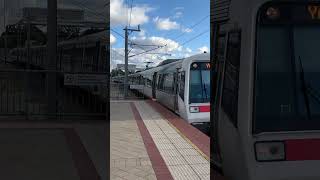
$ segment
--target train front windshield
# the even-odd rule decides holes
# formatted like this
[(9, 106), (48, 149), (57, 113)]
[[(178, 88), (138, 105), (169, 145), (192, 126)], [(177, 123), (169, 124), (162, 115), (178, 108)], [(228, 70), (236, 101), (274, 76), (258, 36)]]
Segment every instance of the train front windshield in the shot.
[(206, 103), (210, 102), (210, 63), (198, 63), (196, 62), (191, 64), (190, 73), (190, 85), (189, 94), (190, 94), (189, 98), (189, 102), (192, 103)]
[(320, 12), (320, 5), (312, 4), (306, 4), (286, 5), (284, 4), (280, 6), (274, 5), (264, 8), (261, 12), (258, 26), (257, 37), (256, 66), (254, 120), (254, 132), (289, 131), (320, 130), (320, 53), (319, 49), (320, 35), (320, 13), (314, 13), (315, 11)]

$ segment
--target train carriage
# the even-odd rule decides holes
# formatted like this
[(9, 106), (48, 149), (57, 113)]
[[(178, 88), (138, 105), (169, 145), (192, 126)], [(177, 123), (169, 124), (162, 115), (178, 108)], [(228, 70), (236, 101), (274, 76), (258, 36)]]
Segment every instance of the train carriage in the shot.
[(212, 5), (212, 30), (211, 43), (214, 47), (212, 60), (212, 64), (216, 67), (212, 77), (212, 95), (217, 98), (212, 98), (211, 120), (213, 128), (211, 134), (213, 153), (211, 158), (213, 167), (222, 171), (228, 180), (313, 180), (320, 179), (320, 98), (319, 94), (320, 86), (320, 63), (319, 59), (320, 25), (320, 1), (288, 0), (284, 1), (278, 0), (215, 0)]
[(160, 103), (178, 114), (189, 123), (200, 128), (209, 128), (210, 112), (210, 59), (209, 61), (210, 54), (204, 53), (185, 58), (186, 59), (168, 60), (171, 62), (160, 64), (159, 66), (136, 73), (129, 76), (129, 81), (135, 84), (143, 85), (144, 88), (137, 90), (150, 98), (156, 99)]

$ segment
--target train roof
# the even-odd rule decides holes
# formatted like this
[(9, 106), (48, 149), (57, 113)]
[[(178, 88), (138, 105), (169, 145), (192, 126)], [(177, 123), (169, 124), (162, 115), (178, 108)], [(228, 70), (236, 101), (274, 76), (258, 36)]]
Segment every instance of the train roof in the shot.
[(131, 76), (133, 75), (151, 73), (149, 72), (161, 71), (165, 70), (166, 71), (174, 71), (182, 66), (182, 64), (189, 64), (193, 61), (195, 60), (204, 61), (202, 60), (209, 61), (210, 59), (210, 53), (202, 53), (200, 54), (194, 55), (186, 58), (180, 59), (176, 59), (172, 60), (168, 59), (169, 61), (165, 60), (167, 63), (162, 64), (155, 67), (138, 72), (134, 74), (131, 74)]
[(160, 65), (156, 66), (157, 67), (172, 63), (178, 61), (183, 60), (181, 59), (169, 59), (165, 60), (158, 64)]

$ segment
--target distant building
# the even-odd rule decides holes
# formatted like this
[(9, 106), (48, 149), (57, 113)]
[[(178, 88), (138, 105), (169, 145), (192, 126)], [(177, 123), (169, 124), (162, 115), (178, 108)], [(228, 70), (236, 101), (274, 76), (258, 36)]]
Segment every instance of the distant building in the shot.
[[(136, 65), (132, 64), (129, 64), (128, 67), (128, 71), (132, 73), (134, 73), (136, 70)], [(125, 65), (123, 64), (117, 64), (117, 68), (115, 69), (120, 69), (124, 71), (125, 69)]]

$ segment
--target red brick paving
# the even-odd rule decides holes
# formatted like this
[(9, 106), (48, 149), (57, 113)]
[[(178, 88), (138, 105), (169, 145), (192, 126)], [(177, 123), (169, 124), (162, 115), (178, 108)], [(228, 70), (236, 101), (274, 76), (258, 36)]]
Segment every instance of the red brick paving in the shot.
[(130, 104), (140, 132), (145, 145), (147, 151), (154, 170), (157, 178), (159, 180), (173, 180), (173, 178), (161, 155), (154, 142), (145, 125), (134, 103), (132, 101)]
[(172, 124), (181, 132), (195, 145), (208, 157), (210, 157), (210, 138), (205, 134), (200, 131), (172, 112), (164, 107), (160, 104), (154, 101), (148, 100), (147, 99), (147, 103), (163, 116), (166, 119)]
[(96, 168), (95, 168), (94, 164), (89, 156), (88, 151), (87, 153), (86, 149), (82, 143), (80, 138), (74, 130), (74, 129), (69, 128), (64, 130), (65, 137), (71, 151), (75, 166), (78, 171), (79, 177), (80, 175), (80, 180), (101, 180), (101, 178), (98, 173)]
[[(158, 112), (181, 132), (195, 145), (208, 157), (210, 157), (210, 137), (200, 131), (188, 123), (180, 117), (175, 114), (171, 111), (167, 109), (157, 102), (150, 100), (145, 101)], [(211, 169), (210, 178), (210, 179), (215, 180), (226, 180), (226, 178), (216, 171), (212, 170)]]

